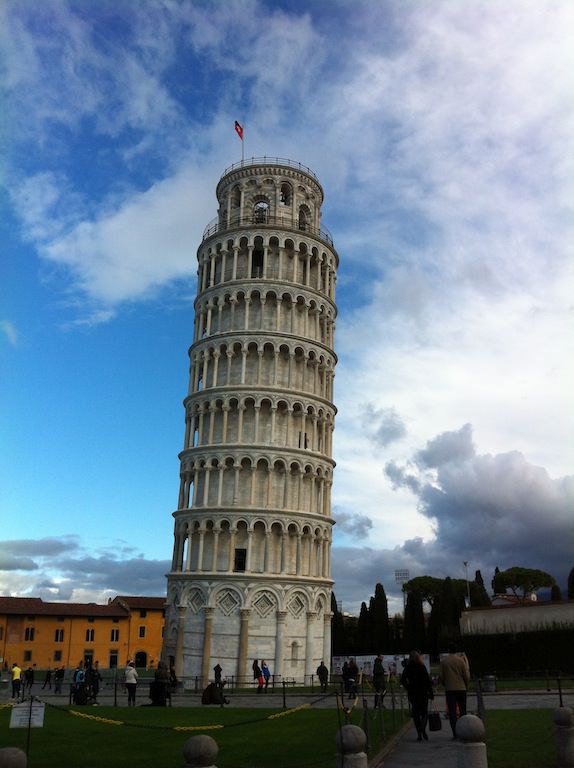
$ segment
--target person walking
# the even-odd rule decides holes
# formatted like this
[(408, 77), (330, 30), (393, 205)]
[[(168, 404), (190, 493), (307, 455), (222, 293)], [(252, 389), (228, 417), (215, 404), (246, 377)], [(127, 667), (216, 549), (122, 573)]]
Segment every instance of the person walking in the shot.
[(465, 655), (457, 653), (457, 646), (451, 642), (448, 649), (448, 655), (441, 660), (439, 672), (439, 681), (445, 688), (446, 703), (452, 732), (452, 738), (456, 740), (456, 723), (458, 718), (466, 715), (467, 691), (470, 675), (468, 661)]
[(50, 667), (49, 667), (46, 673), (44, 681), (42, 686), (42, 690), (43, 690), (48, 686), (50, 691), (52, 688), (52, 671)]
[(418, 651), (411, 651), (408, 661), (403, 670), (401, 677), (401, 684), (406, 688), (411, 710), (411, 715), (417, 731), (417, 741), (428, 740), (426, 729), (428, 718), (428, 699), (434, 699), (434, 693), (430, 676), (421, 656)]
[(372, 680), (375, 693), (374, 702), (374, 708), (380, 705), (382, 707), (383, 703), (383, 699), (386, 692), (386, 685), (384, 668), (383, 664), (384, 656), (379, 653), (373, 663), (373, 671)]
[(321, 692), (324, 693), (327, 691), (327, 687), (329, 675), (329, 672), (323, 660), (322, 660), (316, 671), (320, 684), (321, 688)]
[(131, 660), (127, 666), (125, 672), (125, 683), (128, 694), (128, 707), (132, 706), (135, 707), (136, 695), (136, 690), (138, 683), (138, 674), (135, 668), (135, 663)]

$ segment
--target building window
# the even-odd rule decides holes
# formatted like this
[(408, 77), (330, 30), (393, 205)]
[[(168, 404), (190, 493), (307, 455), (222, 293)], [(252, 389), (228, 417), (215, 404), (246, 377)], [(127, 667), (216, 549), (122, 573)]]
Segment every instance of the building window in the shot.
[(4, 634), (4, 627), (0, 627), (0, 641), (3, 640)]
[(109, 667), (110, 669), (115, 668), (117, 668), (118, 664), (118, 650), (110, 650), (109, 657)]
[(25, 630), (25, 640), (26, 642), (30, 642), (34, 640), (35, 631), (35, 627), (26, 627)]
[(54, 653), (53, 657), (55, 662), (61, 662), (62, 658), (62, 651), (60, 650), (55, 650)]
[(94, 616), (88, 616), (87, 619), (88, 623), (94, 623)]
[(31, 662), (32, 660), (32, 651), (28, 650), (27, 650), (25, 651), (24, 652), (24, 662)]
[(161, 629), (161, 637), (164, 638), (165, 634), (165, 625), (163, 625)]
[(118, 642), (119, 640), (119, 629), (111, 629), (111, 636), (110, 638), (111, 642)]
[(30, 615), (26, 617), (27, 622), (28, 621), (35, 621), (35, 615)]
[(87, 629), (86, 632), (86, 642), (92, 642), (94, 641), (95, 631), (94, 629)]
[(65, 621), (65, 617), (63, 616), (58, 616), (57, 619), (58, 622), (63, 622)]
[(147, 616), (147, 610), (145, 609), (141, 609), (139, 612), (140, 618), (146, 618)]
[(55, 630), (55, 634), (54, 641), (57, 642), (63, 642), (64, 640), (64, 629), (57, 629)]
[(145, 638), (146, 632), (146, 627), (144, 626), (140, 626), (139, 629), (139, 638)]
[(234, 554), (234, 572), (244, 572), (246, 568), (246, 559), (247, 549), (237, 548)]
[(119, 619), (117, 618), (113, 618), (112, 621), (114, 623), (119, 623)]

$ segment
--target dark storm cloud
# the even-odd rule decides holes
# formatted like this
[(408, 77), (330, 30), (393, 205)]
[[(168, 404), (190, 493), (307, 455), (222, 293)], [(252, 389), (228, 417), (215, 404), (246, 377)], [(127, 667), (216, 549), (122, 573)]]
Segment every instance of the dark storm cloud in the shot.
[(370, 439), (379, 447), (386, 447), (392, 443), (405, 437), (407, 432), (404, 422), (394, 408), (377, 408), (371, 403), (367, 403), (364, 407), (364, 412), (363, 425)]
[(20, 556), (35, 557), (50, 557), (57, 556), (65, 552), (77, 551), (80, 545), (78, 537), (69, 535), (60, 537), (50, 537), (39, 539), (27, 539), (0, 541), (0, 555), (4, 553)]
[(378, 580), (384, 584), (388, 596), (401, 597), (400, 587), (395, 583), (394, 572), (398, 569), (408, 569), (411, 577), (423, 575), (442, 577), (464, 578), (464, 561), (469, 561), (471, 578), (479, 568), (488, 586), (496, 565), (503, 569), (516, 565), (545, 570), (555, 577), (563, 589), (574, 562), (574, 476), (552, 479), (545, 469), (532, 464), (519, 452), (490, 455), (478, 455), (472, 441), (472, 427), (467, 424), (457, 431), (442, 433), (417, 452), (405, 468), (389, 461), (384, 470), (395, 488), (408, 488), (417, 498), (419, 511), (434, 522), (436, 538), (426, 544), (421, 538), (413, 538), (392, 549), (345, 547), (333, 548), (332, 561), (337, 599), (356, 606), (368, 598)]
[(335, 535), (338, 529), (344, 532), (353, 534), (356, 538), (363, 539), (367, 537), (369, 532), (373, 526), (372, 520), (368, 516), (357, 513), (353, 513), (339, 512), (335, 509), (334, 514), (337, 525)]

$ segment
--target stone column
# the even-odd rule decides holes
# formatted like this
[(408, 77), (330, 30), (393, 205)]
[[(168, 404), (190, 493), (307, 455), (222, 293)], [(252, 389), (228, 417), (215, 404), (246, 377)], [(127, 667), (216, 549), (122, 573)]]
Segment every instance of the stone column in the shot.
[(204, 631), (203, 646), (202, 669), (202, 682), (203, 686), (207, 685), (209, 678), (211, 655), (211, 643), (212, 635), (213, 615), (214, 609), (210, 607), (204, 606)]
[(276, 676), (283, 676), (284, 645), (284, 635), (285, 623), (287, 612), (285, 611), (277, 611), (276, 616), (276, 642), (274, 668)]
[(337, 768), (368, 768), (368, 761), (366, 751), (366, 736), (364, 731), (358, 726), (350, 724), (344, 724), (341, 729), (337, 731), (336, 739), (337, 749), (338, 753), (336, 763)]
[(176, 676), (181, 679), (184, 673), (184, 663), (183, 654), (186, 608), (185, 606), (178, 606), (177, 610), (178, 614), (177, 633), (175, 656), (175, 668)]
[(457, 768), (488, 768), (486, 745), (484, 742), (485, 728), (481, 719), (474, 715), (465, 715), (458, 719), (456, 725), (456, 735), (459, 740), (459, 744), (457, 758)]
[(326, 664), (330, 667), (331, 651), (331, 630), (332, 612), (326, 611), (323, 618), (324, 623), (323, 634), (323, 658)]
[(250, 609), (240, 609), (240, 623), (239, 644), (236, 674), (240, 682), (243, 681), (247, 673), (247, 661), (248, 641)]
[(313, 630), (316, 623), (316, 612), (312, 611), (308, 611), (306, 615), (307, 617), (306, 638), (305, 661), (305, 675), (309, 680), (314, 671), (313, 664)]
[(568, 707), (559, 707), (553, 711), (553, 720), (556, 726), (555, 737), (555, 742), (557, 753), (557, 768), (572, 768), (574, 765), (574, 717), (572, 709)]

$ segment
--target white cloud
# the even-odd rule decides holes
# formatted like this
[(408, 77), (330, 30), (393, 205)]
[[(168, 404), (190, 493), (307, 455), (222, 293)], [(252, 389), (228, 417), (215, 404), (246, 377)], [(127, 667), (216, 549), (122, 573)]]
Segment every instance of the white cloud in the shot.
[(16, 347), (18, 343), (18, 332), (16, 326), (11, 322), (7, 320), (0, 320), (0, 330), (8, 342), (11, 346)]

